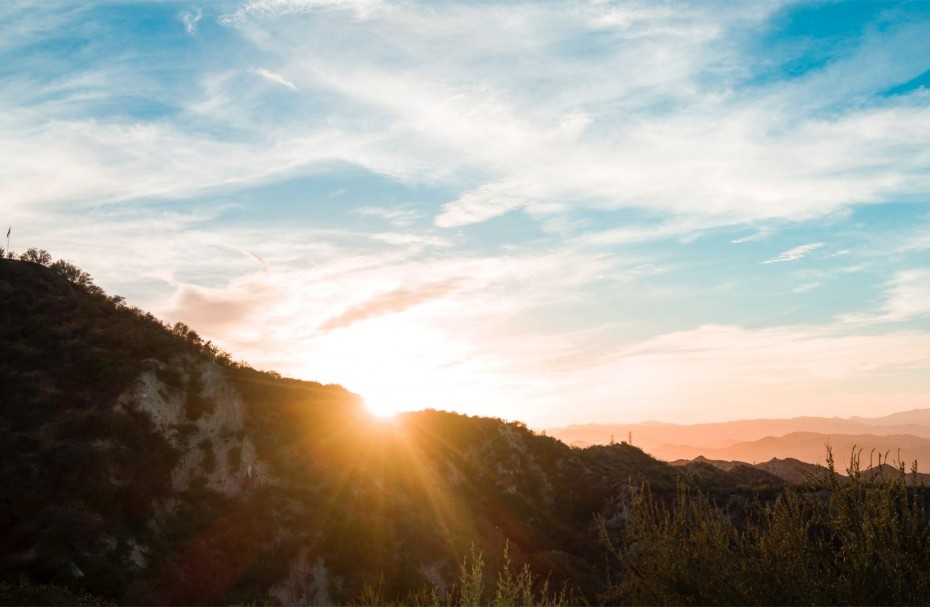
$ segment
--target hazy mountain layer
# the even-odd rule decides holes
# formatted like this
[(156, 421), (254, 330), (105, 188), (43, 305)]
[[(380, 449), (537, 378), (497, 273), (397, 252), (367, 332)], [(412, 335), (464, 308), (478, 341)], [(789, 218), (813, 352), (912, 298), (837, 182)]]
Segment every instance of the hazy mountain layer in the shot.
[(728, 447), (715, 449), (685, 445), (661, 445), (652, 449), (653, 456), (665, 459), (692, 459), (700, 456), (720, 460), (736, 460), (751, 463), (766, 461), (777, 455), (782, 458), (792, 458), (811, 463), (825, 464), (826, 459), (826, 448), (830, 447), (839, 463), (847, 462), (854, 451), (858, 453), (866, 466), (879, 465), (879, 459), (895, 464), (903, 462), (908, 470), (914, 462), (930, 462), (930, 439), (909, 435), (894, 434), (884, 435), (869, 434), (857, 435), (829, 435), (807, 432), (794, 432), (778, 437), (767, 437), (759, 440), (734, 444)]
[(902, 449), (902, 459), (908, 462), (916, 459), (930, 463), (930, 410), (914, 410), (876, 418), (836, 418), (802, 417), (787, 419), (765, 419), (686, 425), (651, 422), (636, 424), (587, 424), (548, 429), (547, 433), (569, 444), (583, 447), (593, 444), (608, 444), (612, 439), (617, 442), (631, 440), (633, 444), (661, 460), (690, 459), (700, 456), (718, 459), (758, 462), (776, 458), (794, 458), (811, 463), (824, 463), (826, 445), (831, 445), (838, 460), (847, 459), (854, 444), (864, 449), (866, 460), (871, 449), (896, 457), (898, 448)]

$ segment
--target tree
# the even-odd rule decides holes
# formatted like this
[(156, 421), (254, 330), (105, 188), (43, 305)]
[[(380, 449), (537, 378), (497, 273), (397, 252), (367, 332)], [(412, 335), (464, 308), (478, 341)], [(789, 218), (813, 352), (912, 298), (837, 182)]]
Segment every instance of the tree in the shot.
[(48, 266), (50, 269), (64, 278), (76, 285), (86, 287), (93, 284), (92, 278), (88, 273), (81, 270), (70, 262), (63, 260), (58, 260)]
[(43, 249), (29, 248), (26, 252), (20, 255), (20, 260), (30, 262), (37, 263), (44, 266), (49, 266), (52, 261), (52, 257), (50, 253)]

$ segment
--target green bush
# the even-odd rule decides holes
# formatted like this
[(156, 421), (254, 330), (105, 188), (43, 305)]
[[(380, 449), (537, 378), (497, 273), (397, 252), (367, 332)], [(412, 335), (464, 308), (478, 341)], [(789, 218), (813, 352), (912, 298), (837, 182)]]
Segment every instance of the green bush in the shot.
[(903, 468), (894, 479), (870, 480), (859, 473), (857, 455), (852, 458), (849, 481), (835, 473), (831, 455), (829, 476), (807, 487), (787, 490), (773, 502), (737, 518), (706, 496), (681, 485), (672, 503), (664, 503), (647, 488), (633, 498), (631, 522), (612, 538), (603, 520), (599, 526), (610, 556), (610, 579), (603, 600), (631, 604), (773, 605), (799, 604), (892, 605), (930, 603), (930, 572), (925, 565), (930, 557), (930, 528), (925, 487), (909, 487)]

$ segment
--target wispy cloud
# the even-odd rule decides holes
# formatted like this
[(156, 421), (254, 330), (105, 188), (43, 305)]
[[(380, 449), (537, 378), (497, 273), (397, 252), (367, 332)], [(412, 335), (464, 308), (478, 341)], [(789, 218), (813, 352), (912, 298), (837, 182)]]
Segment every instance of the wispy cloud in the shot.
[(887, 300), (883, 307), (882, 319), (900, 321), (930, 315), (930, 269), (914, 269), (898, 272), (888, 286), (887, 295)]
[(799, 285), (793, 288), (791, 292), (798, 293), (805, 293), (821, 287), (823, 283), (819, 282), (808, 282)]
[(897, 271), (891, 280), (887, 281), (884, 286), (883, 301), (878, 312), (865, 312), (845, 315), (840, 318), (844, 322), (854, 324), (870, 324), (888, 322), (903, 322), (924, 317), (930, 315), (930, 269), (922, 268)]
[(362, 217), (375, 217), (383, 219), (392, 225), (399, 227), (406, 227), (413, 224), (422, 217), (422, 213), (413, 209), (394, 207), (389, 208), (385, 207), (376, 207), (367, 206), (354, 209), (352, 214)]
[(452, 242), (448, 239), (432, 235), (416, 233), (405, 233), (387, 232), (385, 233), (377, 233), (370, 236), (373, 240), (393, 245), (404, 246), (446, 248), (452, 246)]
[(772, 228), (766, 228), (765, 227), (758, 229), (750, 235), (731, 240), (730, 243), (737, 244), (767, 239), (775, 232)]
[(173, 296), (173, 308), (181, 312), (185, 321), (194, 327), (203, 327), (212, 333), (225, 335), (227, 340), (236, 335), (250, 334), (261, 328), (250, 324), (246, 321), (253, 321), (256, 313), (268, 304), (274, 293), (269, 289), (262, 288), (261, 283), (254, 283), (236, 299), (225, 298), (222, 293), (215, 290), (186, 284), (180, 286)]
[(440, 227), (448, 228), (483, 222), (491, 218), (508, 213), (529, 203), (530, 199), (526, 197), (532, 187), (523, 184), (510, 182), (486, 184), (477, 189), (466, 193), (454, 201), (445, 204), (441, 212), (435, 219), (435, 224)]
[(823, 247), (824, 243), (818, 242), (798, 246), (783, 252), (775, 257), (769, 259), (762, 262), (764, 264), (791, 262), (797, 261), (805, 257), (811, 252)]
[(453, 280), (439, 283), (423, 285), (414, 289), (400, 289), (381, 294), (365, 302), (350, 307), (339, 315), (328, 320), (321, 325), (320, 330), (327, 331), (347, 327), (357, 322), (384, 315), (397, 313), (438, 298), (447, 294), (457, 287)]
[(299, 91), (299, 88), (293, 83), (280, 74), (263, 68), (252, 68), (251, 72), (261, 77), (270, 82), (276, 83), (294, 91)]
[(258, 262), (263, 271), (266, 272), (268, 271), (268, 264), (266, 260), (260, 256), (254, 253), (249, 251), (245, 251), (246, 254), (257, 262)]
[[(698, 36), (693, 29), (664, 26), (677, 22), (677, 16), (658, 14), (642, 36), (633, 34), (618, 54), (655, 81), (640, 83), (644, 76), (619, 76), (608, 82), (590, 80), (571, 57), (551, 55), (545, 63), (560, 87), (553, 104), (535, 90), (522, 90), (508, 70), (473, 71), (482, 61), (483, 47), (470, 53), (458, 48), (444, 62), (430, 57), (413, 67), (404, 59), (434, 42), (433, 32), (455, 27), (464, 33), (478, 27), (477, 16), (459, 7), (415, 19), (401, 12), (391, 15), (392, 34), (379, 31), (372, 48), (401, 53), (396, 68), (376, 62), (357, 63), (331, 57), (326, 63), (297, 61), (293, 69), (312, 73), (344, 95), (395, 116), (397, 129), (391, 141), (434, 151), (434, 160), (480, 169), (496, 177), (466, 191), (435, 218), (438, 225), (480, 222), (521, 206), (528, 201), (573, 200), (571, 207), (639, 207), (717, 216), (806, 218), (828, 213), (849, 204), (882, 200), (894, 189), (921, 190), (928, 159), (920, 142), (930, 142), (930, 132), (917, 128), (904, 137), (899, 126), (925, 123), (923, 104), (903, 100), (849, 109), (825, 119), (800, 113), (789, 85), (760, 88), (747, 94), (722, 96), (703, 89), (694, 82), (711, 61), (735, 61), (721, 45), (729, 24), (710, 12), (696, 11), (695, 18), (709, 26)], [(555, 15), (540, 9), (527, 10), (520, 28), (531, 30), (538, 49), (545, 53), (545, 37)], [(682, 44), (670, 65), (654, 70), (644, 68), (656, 39)], [(604, 99), (642, 100), (644, 106), (620, 105), (635, 121), (618, 126), (602, 109), (594, 90)], [(517, 36), (495, 49), (503, 65), (525, 49)], [(565, 129), (566, 104), (584, 118), (585, 128)], [(585, 26), (561, 14), (562, 26), (580, 34)], [(695, 103), (705, 108), (699, 115), (686, 111)], [(495, 133), (490, 145), (480, 134)], [(752, 17), (760, 18), (760, 6), (755, 4)], [(650, 102), (663, 111), (648, 111)], [(836, 69), (822, 76), (833, 80)], [(607, 122), (608, 130), (593, 128)], [(807, 79), (817, 83), (816, 72)]]
[(223, 16), (222, 21), (229, 23), (240, 23), (250, 18), (261, 17), (277, 17), (314, 11), (341, 10), (353, 11), (358, 18), (367, 18), (387, 4), (382, 0), (249, 0), (234, 12)]
[(626, 245), (673, 239), (689, 239), (699, 235), (704, 231), (717, 226), (717, 221), (696, 217), (676, 218), (660, 222), (638, 221), (619, 227), (601, 226), (575, 239), (578, 244), (596, 246)]
[[(827, 114), (797, 99), (820, 98), (839, 83), (855, 80), (859, 95), (921, 72), (914, 59), (896, 64), (890, 75), (874, 69), (862, 75), (860, 64), (893, 64), (888, 48), (912, 48), (907, 57), (920, 57), (919, 27), (889, 30), (881, 41), (864, 45), (852, 57), (806, 75), (802, 82), (779, 82), (738, 89), (747, 69), (735, 41), (745, 28), (761, 27), (779, 5), (750, 3), (725, 15), (707, 6), (651, 7), (582, 2), (568, 11), (557, 5), (439, 5), (427, 12), (412, 5), (360, 0), (260, 0), (246, 3), (232, 14), (240, 34), (260, 52), (278, 58), (279, 69), (245, 68), (261, 78), (292, 90), (315, 90), (326, 107), (308, 103), (315, 113), (263, 112), (264, 102), (233, 88), (202, 99), (177, 99), (183, 107), (201, 107), (212, 131), (231, 128), (256, 164), (287, 172), (321, 158), (298, 151), (323, 133), (331, 141), (326, 158), (350, 162), (406, 182), (449, 179), (462, 193), (435, 214), (436, 225), (452, 227), (481, 222), (532, 203), (535, 218), (610, 207), (710, 217), (721, 224), (765, 218), (807, 219), (863, 202), (877, 202), (929, 189), (930, 131), (925, 93), (835, 107)], [(135, 157), (132, 138), (112, 154), (97, 141), (60, 137), (69, 122), (21, 115), (0, 132), (9, 145), (3, 157), (20, 158), (37, 131), (58, 131), (41, 144), (47, 155), (79, 159), (88, 170), (67, 175), (74, 191), (108, 198), (118, 181), (105, 174), (111, 165), (117, 174), (157, 172), (165, 176), (163, 194), (172, 195), (170, 183), (187, 192), (192, 174), (154, 160), (179, 148), (187, 151), (187, 163), (210, 163), (217, 155), (189, 125), (176, 124), (167, 140), (149, 140), (150, 168), (112, 160)], [(566, 50), (604, 29), (616, 32), (596, 59)], [(14, 167), (13, 182), (57, 182), (44, 166)], [(334, 22), (343, 11), (384, 17), (351, 26)], [(229, 171), (239, 182), (266, 179), (270, 171), (235, 168)], [(220, 187), (230, 177), (205, 170), (196, 187)], [(84, 124), (83, 129), (131, 129), (131, 124)], [(32, 193), (32, 200), (53, 198), (58, 190)], [(708, 70), (719, 76), (712, 88), (705, 83)], [(125, 185), (127, 198), (142, 192)]]
[(198, 9), (191, 11), (183, 11), (178, 15), (186, 31), (188, 35), (195, 35), (198, 24), (202, 17), (202, 11)]

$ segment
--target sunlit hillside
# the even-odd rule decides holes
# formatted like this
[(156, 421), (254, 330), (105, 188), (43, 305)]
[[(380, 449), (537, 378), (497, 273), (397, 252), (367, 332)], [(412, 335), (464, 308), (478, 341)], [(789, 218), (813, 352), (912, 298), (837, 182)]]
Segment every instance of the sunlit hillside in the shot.
[[(402, 597), (428, 587), (454, 593), (462, 559), (474, 551), (496, 572), (507, 544), (515, 565), (529, 564), (555, 587), (595, 601), (603, 552), (597, 538), (596, 515), (612, 520), (622, 512), (630, 488), (648, 480), (665, 492), (674, 489), (677, 471), (626, 445), (577, 450), (516, 423), (427, 410), (386, 420), (370, 416), (359, 398), (340, 387), (288, 379), (233, 362), (185, 325), (169, 326), (93, 286), (89, 276), (66, 262), (54, 262), (43, 252), (29, 252), (24, 261), (0, 260), (0, 385), (4, 539), (0, 545), (6, 579), (58, 585), (120, 602), (190, 604), (273, 600), (284, 604), (349, 602), (375, 586), (386, 596)], [(757, 490), (758, 485), (730, 483), (736, 493)], [(763, 487), (778, 486), (778, 479), (765, 479)]]
[[(516, 422), (429, 410), (382, 418), (372, 415), (357, 396), (341, 387), (287, 378), (235, 362), (185, 325), (170, 326), (102, 291), (85, 272), (42, 251), (30, 250), (20, 260), (0, 259), (0, 397), (2, 520), (0, 599), (11, 604), (345, 604), (349, 603), (494, 604), (653, 602), (693, 603), (823, 599), (838, 591), (843, 602), (870, 602), (887, 596), (906, 603), (929, 599), (925, 576), (911, 569), (926, 556), (928, 527), (923, 490), (909, 489), (903, 472), (891, 467), (873, 481), (853, 471), (854, 485), (825, 468), (806, 469), (795, 461), (765, 467), (706, 461), (665, 463), (624, 442), (577, 449)], [(780, 587), (780, 576), (795, 576), (786, 554), (765, 552), (774, 535), (795, 533), (813, 519), (826, 521), (819, 544), (807, 555), (815, 567), (830, 567), (873, 547), (856, 545), (839, 513), (862, 507), (856, 516), (873, 517), (879, 533), (890, 533), (896, 516), (905, 516), (903, 536), (884, 547), (886, 561), (834, 571), (815, 587)], [(724, 595), (720, 585), (682, 578), (703, 556), (729, 560), (765, 584)], [(868, 592), (843, 585), (860, 573), (880, 577), (889, 588)], [(852, 485), (874, 492), (878, 502), (859, 503)], [(895, 515), (894, 503), (909, 504)]]

